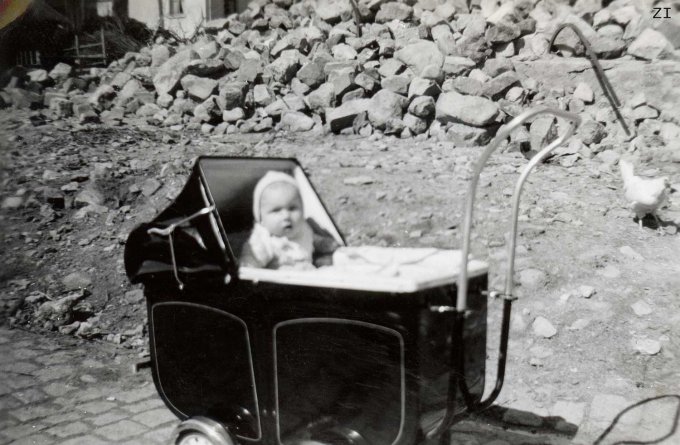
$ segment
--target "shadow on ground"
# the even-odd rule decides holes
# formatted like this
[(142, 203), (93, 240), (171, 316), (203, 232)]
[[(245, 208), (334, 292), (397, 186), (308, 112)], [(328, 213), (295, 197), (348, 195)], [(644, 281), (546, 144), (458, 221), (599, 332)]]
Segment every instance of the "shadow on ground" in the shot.
[[(484, 445), (488, 444), (501, 445), (560, 445), (573, 444), (572, 440), (578, 431), (578, 426), (568, 422), (560, 416), (540, 416), (535, 413), (513, 409), (495, 406), (481, 413), (476, 414), (457, 424), (452, 428), (451, 445)], [(506, 419), (514, 419), (510, 423)]]

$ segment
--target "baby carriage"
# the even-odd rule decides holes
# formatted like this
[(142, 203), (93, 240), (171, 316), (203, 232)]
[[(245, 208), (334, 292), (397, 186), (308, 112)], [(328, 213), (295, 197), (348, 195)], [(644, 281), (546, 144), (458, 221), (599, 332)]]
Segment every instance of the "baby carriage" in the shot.
[[(183, 420), (173, 433), (172, 444), (392, 445), (445, 443), (450, 426), (469, 412), (485, 409), (497, 398), (503, 383), (513, 289), (513, 269), (519, 198), (524, 181), (534, 166), (571, 136), (581, 119), (564, 111), (545, 108), (525, 112), (503, 127), (479, 159), (468, 193), (462, 250), (348, 247), (296, 159), (199, 157), (185, 186), (174, 202), (151, 222), (138, 227), (130, 234), (125, 251), (126, 270), (131, 282), (144, 284), (148, 312), (152, 373), (157, 390), (169, 409)], [(568, 130), (531, 159), (517, 182), (513, 202), (512, 231), (507, 279), (504, 293), (488, 292), (488, 264), (468, 258), (476, 184), (489, 156), (514, 128), (545, 112), (570, 122)], [(258, 180), (269, 170), (284, 171), (297, 179), (306, 215), (340, 245), (333, 266), (310, 270), (273, 270), (239, 267), (238, 258), (253, 225), (252, 192)], [(490, 294), (504, 300), (496, 383), (485, 397), (487, 298)]]

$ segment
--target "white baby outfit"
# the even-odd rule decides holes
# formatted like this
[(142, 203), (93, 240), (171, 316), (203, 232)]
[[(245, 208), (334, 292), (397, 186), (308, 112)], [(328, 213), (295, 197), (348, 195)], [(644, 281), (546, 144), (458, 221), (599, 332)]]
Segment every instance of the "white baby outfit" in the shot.
[(256, 185), (253, 198), (253, 213), (255, 220), (255, 224), (251, 234), (243, 249), (240, 262), (240, 266), (275, 269), (287, 268), (300, 269), (313, 269), (312, 256), (314, 250), (313, 245), (313, 231), (306, 221), (302, 222), (303, 226), (298, 236), (292, 239), (273, 235), (260, 223), (261, 219), (260, 204), (262, 194), (266, 187), (277, 182), (282, 182), (290, 184), (298, 188), (297, 183), (293, 177), (282, 172), (268, 171)]

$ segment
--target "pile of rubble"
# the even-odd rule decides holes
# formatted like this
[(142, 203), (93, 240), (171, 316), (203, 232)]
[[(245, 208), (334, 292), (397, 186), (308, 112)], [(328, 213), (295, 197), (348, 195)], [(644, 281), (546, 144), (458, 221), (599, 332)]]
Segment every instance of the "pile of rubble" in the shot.
[[(476, 1), (468, 10), (467, 1), (420, 0), (403, 2), (375, 0), (300, 0), (255, 0), (244, 13), (228, 17), (216, 28), (208, 29), (192, 44), (179, 44), (161, 39), (137, 53), (130, 53), (104, 70), (94, 70), (87, 76), (74, 77), (72, 67), (61, 63), (49, 72), (36, 70), (27, 73), (27, 82), (17, 77), (0, 94), (0, 104), (34, 108), (47, 107), (54, 118), (74, 116), (81, 123), (118, 124), (131, 117), (174, 130), (199, 129), (206, 134), (261, 132), (270, 130), (351, 132), (367, 136), (376, 132), (403, 137), (432, 136), (461, 145), (484, 145), (501, 125), (530, 105), (544, 104), (592, 114), (581, 131), (583, 144), (599, 143), (611, 130), (621, 133), (613, 113), (596, 106), (592, 89), (585, 83), (568, 92), (518, 75), (512, 62), (534, 60), (547, 56), (551, 34), (561, 23), (573, 23), (582, 31), (599, 58), (615, 58), (625, 55), (643, 59), (677, 58), (680, 53), (680, 27), (670, 19), (654, 25), (648, 7), (629, 0), (609, 2), (605, 9), (601, 0), (578, 0), (574, 6), (555, 0)], [(555, 131), (556, 120), (542, 121), (515, 135), (513, 142), (530, 142), (536, 146)], [(583, 55), (585, 47), (569, 28), (558, 35), (553, 48), (564, 56)], [(639, 97), (627, 116), (637, 122), (660, 115)]]

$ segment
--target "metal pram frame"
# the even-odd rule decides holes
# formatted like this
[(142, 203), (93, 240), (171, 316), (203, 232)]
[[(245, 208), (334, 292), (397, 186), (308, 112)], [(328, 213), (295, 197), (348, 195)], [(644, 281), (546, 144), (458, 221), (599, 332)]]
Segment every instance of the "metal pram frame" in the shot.
[[(514, 285), (513, 280), (518, 220), (521, 193), (527, 178), (536, 165), (546, 159), (549, 154), (572, 136), (581, 119), (577, 115), (562, 110), (544, 107), (526, 111), (500, 128), (492, 142), (485, 148), (475, 166), (468, 190), (463, 231), (462, 261), (457, 278), (457, 292), (448, 303), (444, 301), (429, 310), (452, 316), (447, 336), (450, 346), (449, 357), (448, 387), (444, 415), (438, 423), (421, 434), (413, 443), (427, 444), (442, 443), (447, 439), (450, 427), (466, 413), (477, 412), (489, 407), (499, 395), (504, 382), (512, 302), (517, 298), (513, 295)], [(531, 158), (523, 170), (515, 186), (512, 201), (511, 233), (505, 286), (503, 292), (489, 292), (490, 296), (503, 299), (502, 317), (495, 383), (490, 393), (484, 398), (473, 395), (465, 378), (466, 349), (464, 339), (466, 316), (470, 310), (468, 299), (470, 281), (468, 262), (475, 196), (480, 175), (491, 155), (515, 129), (535, 117), (544, 114), (548, 114), (568, 122), (568, 128), (556, 139)], [(239, 443), (233, 434), (219, 422), (202, 416), (191, 416), (180, 424), (173, 433), (172, 444), (202, 443), (225, 445)], [(216, 204), (212, 203), (164, 227), (151, 227), (146, 229), (147, 236), (168, 237), (172, 272), (178, 289), (182, 291), (185, 285), (180, 277), (173, 236), (174, 231), (183, 224), (195, 219), (208, 217), (212, 225), (221, 225)], [(333, 430), (343, 443), (350, 445), (385, 445), (380, 443), (370, 443), (355, 430), (339, 425)], [(226, 266), (230, 270), (224, 277), (224, 283), (228, 284), (238, 277), (238, 267), (234, 263)], [(280, 443), (273, 438), (267, 438), (266, 433), (260, 433), (260, 441), (267, 444)], [(310, 445), (326, 443), (312, 440), (298, 443)], [(461, 412), (458, 401), (462, 398), (466, 410)], [(398, 443), (412, 443), (409, 439), (402, 440), (397, 439)]]

